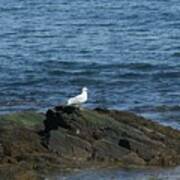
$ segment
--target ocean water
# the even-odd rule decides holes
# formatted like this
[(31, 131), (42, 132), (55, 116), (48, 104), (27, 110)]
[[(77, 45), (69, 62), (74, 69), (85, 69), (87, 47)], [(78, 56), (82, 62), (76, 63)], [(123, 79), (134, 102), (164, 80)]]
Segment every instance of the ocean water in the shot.
[(56, 175), (47, 177), (47, 180), (179, 180), (180, 178), (180, 167), (176, 167), (178, 168), (166, 169), (125, 169), (121, 170), (117, 169), (108, 169), (90, 170), (86, 170), (69, 173), (63, 173), (60, 175)]
[(44, 111), (48, 108), (65, 102), (67, 98), (77, 94), (83, 86), (89, 87), (89, 101), (85, 106), (91, 108), (99, 106), (109, 108), (132, 111), (159, 122), (180, 129), (180, 0), (130, 0), (110, 0), (85, 0), (68, 1), (62, 0), (33, 0), (29, 1), (15, 0), (0, 0), (0, 114), (24, 110), (33, 110)]

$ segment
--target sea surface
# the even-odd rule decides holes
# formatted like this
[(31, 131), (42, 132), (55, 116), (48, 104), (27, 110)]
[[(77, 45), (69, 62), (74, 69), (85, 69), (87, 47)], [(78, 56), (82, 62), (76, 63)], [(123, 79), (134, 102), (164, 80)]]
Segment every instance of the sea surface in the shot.
[(61, 173), (61, 175), (48, 176), (46, 180), (179, 180), (180, 178), (180, 167), (177, 168), (169, 169), (125, 169), (121, 170), (117, 169), (107, 169), (89, 170), (77, 171), (69, 173)]
[(110, 0), (85, 0), (68, 1), (64, 0), (33, 0), (29, 1), (17, 0), (0, 0), (0, 114), (24, 110), (35, 110), (44, 111), (48, 108), (66, 102), (67, 98), (78, 94), (83, 86), (87, 86), (89, 90), (89, 98), (88, 102), (85, 106), (91, 108), (99, 106), (101, 107), (132, 111), (170, 126), (180, 129), (180, 0)]
[(85, 0), (68, 1), (62, 0), (33, 0), (29, 1), (15, 0), (0, 0), (0, 113), (2, 114), (16, 111), (33, 109), (43, 111), (52, 106), (63, 103), (70, 97), (78, 94), (83, 86), (87, 86), (89, 90), (89, 101), (85, 106), (91, 108), (99, 106), (123, 110), (129, 110), (141, 114), (146, 117), (151, 118), (164, 124), (180, 129), (180, 0), (133, 0), (110, 0)]

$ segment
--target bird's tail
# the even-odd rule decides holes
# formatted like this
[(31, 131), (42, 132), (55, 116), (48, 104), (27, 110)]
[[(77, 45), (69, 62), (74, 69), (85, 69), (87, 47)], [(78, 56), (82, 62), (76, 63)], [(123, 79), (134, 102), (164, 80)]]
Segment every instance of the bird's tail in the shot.
[(69, 102), (67, 100), (65, 103), (66, 106), (69, 106)]
[(69, 106), (71, 104), (70, 100), (66, 100), (65, 103), (65, 105)]

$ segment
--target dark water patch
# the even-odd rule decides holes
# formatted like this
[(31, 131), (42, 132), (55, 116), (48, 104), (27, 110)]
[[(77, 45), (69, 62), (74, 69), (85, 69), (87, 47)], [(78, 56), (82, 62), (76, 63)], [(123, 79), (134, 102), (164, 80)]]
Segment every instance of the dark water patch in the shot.
[(159, 72), (153, 75), (155, 79), (158, 78), (162, 79), (169, 78), (167, 79), (175, 78), (179, 78), (180, 76), (180, 71), (173, 71), (169, 70), (168, 72)]
[(130, 108), (130, 111), (140, 113), (150, 112), (154, 111), (154, 107), (153, 107), (149, 105), (144, 105), (146, 106), (136, 106), (132, 108)]
[(9, 67), (9, 65), (8, 61), (12, 61), (12, 56), (7, 54), (0, 54), (0, 60), (1, 62), (0, 67), (2, 67), (6, 65), (6, 69), (8, 65)]
[(43, 62), (38, 62), (37, 65), (40, 66), (51, 68), (62, 68), (66, 69), (70, 71), (70, 69), (75, 69), (79, 70), (88, 69), (98, 69), (99, 71), (109, 69), (117, 68), (121, 66), (120, 65), (110, 64), (93, 63), (88, 61), (60, 61), (54, 60), (51, 60)]
[(133, 85), (137, 83), (137, 80), (127, 79), (125, 80), (121, 78), (122, 79), (117, 79), (111, 80), (107, 82), (106, 81), (106, 85), (109, 87), (113, 87), (112, 86), (118, 89), (123, 89), (121, 88), (125, 89), (131, 85)]
[(146, 78), (148, 75), (143, 73), (134, 73), (136, 72), (132, 73), (134, 72), (128, 72), (130, 73), (125, 73), (120, 75), (121, 78), (130, 79), (134, 79), (134, 80)]
[(180, 52), (176, 52), (171, 55), (174, 57), (180, 57)]
[(31, 79), (27, 80), (21, 80), (14, 82), (15, 81), (5, 82), (4, 85), (13, 87), (24, 86), (28, 86), (29, 85), (30, 86), (41, 83), (46, 79), (41, 80), (43, 79), (36, 79), (32, 80), (34, 79)]
[(169, 112), (178, 111), (180, 112), (180, 106), (178, 105), (170, 106), (164, 105), (161, 105), (157, 106), (137, 106), (130, 110), (135, 111), (140, 113), (143, 112), (168, 112), (171, 111)]
[[(50, 68), (59, 67), (61, 67), (69, 69), (76, 69), (74, 68), (81, 69), (95, 69), (99, 70), (99, 72), (107, 71), (108, 70), (112, 72), (124, 69), (134, 70), (134, 72), (140, 71), (139, 72), (147, 71), (151, 71), (166, 70), (166, 69), (168, 70), (172, 68), (176, 69), (179, 67), (175, 66), (161, 65), (156, 65), (145, 63), (92, 63), (88, 61), (51, 61), (47, 61), (45, 62), (39, 62), (38, 65), (41, 66), (46, 66)], [(173, 71), (172, 73), (174, 73)], [(136, 77), (136, 74), (135, 75)]]
[(55, 70), (57, 69), (48, 71), (48, 75), (53, 76), (62, 76), (60, 75), (64, 76), (68, 74), (70, 74), (70, 73), (64, 70), (57, 70), (59, 69)]
[(77, 78), (73, 78), (70, 80), (70, 84), (73, 85), (78, 86), (82, 86), (80, 87), (86, 86), (86, 85), (88, 81), (88, 85), (90, 86), (96, 84), (102, 84), (104, 80), (101, 78), (94, 78), (88, 77), (90, 78), (86, 77), (87, 78), (83, 77), (75, 77)]
[(58, 67), (62, 66), (63, 67), (68, 67), (66, 68), (73, 66), (74, 66), (78, 68), (82, 63), (83, 62), (72, 61), (68, 61), (54, 60), (49, 60), (43, 61), (44, 60), (40, 61), (34, 62), (34, 65), (36, 65), (40, 67), (49, 67), (53, 68), (54, 67)]
[(137, 70), (148, 71), (153, 70), (157, 68), (156, 66), (149, 63), (130, 63), (132, 64), (127, 64), (127, 67), (131, 69)]
[(159, 112), (166, 112), (171, 111), (169, 112), (178, 111), (180, 112), (180, 106), (179, 105), (171, 106), (164, 105), (156, 107), (156, 111)]
[(6, 12), (10, 13), (8, 12), (13, 13), (14, 12), (26, 10), (26, 8), (24, 7), (18, 6), (20, 7), (16, 6), (10, 6), (12, 7), (6, 6), (1, 7), (3, 6), (0, 7), (0, 12), (4, 12), (8, 13)]
[(57, 36), (55, 35), (45, 35), (41, 34), (43, 35), (38, 34), (40, 35), (35, 35), (32, 37), (36, 38), (49, 39), (53, 38), (57, 38)]

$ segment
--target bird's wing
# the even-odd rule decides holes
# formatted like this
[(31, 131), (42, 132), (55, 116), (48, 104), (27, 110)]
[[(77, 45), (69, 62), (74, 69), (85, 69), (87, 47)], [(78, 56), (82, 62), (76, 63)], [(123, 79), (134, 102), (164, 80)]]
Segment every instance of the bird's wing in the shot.
[(69, 99), (67, 104), (70, 105), (74, 104), (78, 104), (82, 101), (83, 97), (81, 94), (79, 95)]

